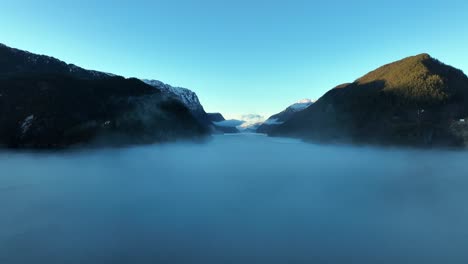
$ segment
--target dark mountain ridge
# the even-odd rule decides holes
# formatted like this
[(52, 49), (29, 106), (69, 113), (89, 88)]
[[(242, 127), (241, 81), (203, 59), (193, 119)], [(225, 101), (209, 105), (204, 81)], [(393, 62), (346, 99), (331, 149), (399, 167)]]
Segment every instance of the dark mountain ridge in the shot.
[(114, 145), (148, 143), (180, 139), (186, 139), (203, 137), (209, 133), (209, 128), (198, 121), (184, 104), (137, 79), (129, 79), (100, 72), (86, 70), (50, 57), (13, 49), (2, 45), (0, 49), (0, 115), (0, 146), (21, 148), (59, 148), (77, 144), (88, 144), (92, 142), (108, 145)]
[(61, 74), (70, 75), (77, 78), (84, 79), (95, 79), (108, 78), (114, 76), (111, 74), (96, 71), (84, 69), (73, 64), (68, 64), (51, 56), (33, 54), (29, 52), (9, 47), (0, 43), (0, 75), (22, 74), (27, 73), (39, 73)]

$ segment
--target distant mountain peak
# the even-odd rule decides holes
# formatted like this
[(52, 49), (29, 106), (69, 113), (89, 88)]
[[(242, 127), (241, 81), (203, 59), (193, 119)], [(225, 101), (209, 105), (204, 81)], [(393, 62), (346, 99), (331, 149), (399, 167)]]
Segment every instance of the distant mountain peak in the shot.
[(313, 102), (311, 99), (303, 99), (301, 100), (300, 100), (294, 104), (288, 107), (288, 109), (296, 112), (299, 111), (301, 111), (310, 106)]
[(301, 112), (306, 109), (314, 103), (314, 101), (310, 99), (302, 99), (291, 105), (281, 112), (270, 117), (257, 127), (257, 132), (262, 133), (266, 133), (274, 126), (280, 125), (287, 121), (288, 120), (297, 113)]
[(296, 102), (298, 104), (305, 104), (314, 102), (310, 99), (302, 99)]

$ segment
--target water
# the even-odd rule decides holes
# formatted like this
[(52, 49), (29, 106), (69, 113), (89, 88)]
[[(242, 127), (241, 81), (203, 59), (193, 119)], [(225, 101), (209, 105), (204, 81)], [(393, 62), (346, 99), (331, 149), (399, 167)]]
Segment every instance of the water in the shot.
[(320, 146), (287, 139), (278, 139), (252, 135), (218, 136), (204, 144), (172, 144), (109, 150), (79, 151), (60, 153), (0, 153), (0, 263), (10, 264), (25, 263), (69, 264), (80, 263), (209, 263), (464, 263), (468, 263), (468, 152), (453, 152)]

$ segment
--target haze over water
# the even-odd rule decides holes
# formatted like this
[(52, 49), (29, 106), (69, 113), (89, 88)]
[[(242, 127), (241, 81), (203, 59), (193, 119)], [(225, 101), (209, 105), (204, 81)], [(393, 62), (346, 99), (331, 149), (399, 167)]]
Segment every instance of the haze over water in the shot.
[(294, 140), (253, 135), (216, 136), (204, 144), (191, 143), (159, 145), (118, 149), (48, 153), (0, 152), (0, 209), (0, 263), (61, 263), (264, 263), (467, 263), (468, 224), (468, 201), (467, 152), (430, 151), (313, 145)]

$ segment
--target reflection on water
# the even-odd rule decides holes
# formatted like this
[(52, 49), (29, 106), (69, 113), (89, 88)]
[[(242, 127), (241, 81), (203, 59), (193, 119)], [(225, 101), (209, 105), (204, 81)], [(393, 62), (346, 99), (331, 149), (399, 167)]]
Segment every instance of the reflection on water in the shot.
[(173, 144), (122, 149), (52, 153), (0, 153), (0, 264), (39, 263), (55, 264), (74, 263), (278, 263), (468, 263), (468, 205), (468, 153), (320, 146), (287, 139), (277, 139), (253, 135), (217, 136), (206, 144)]

